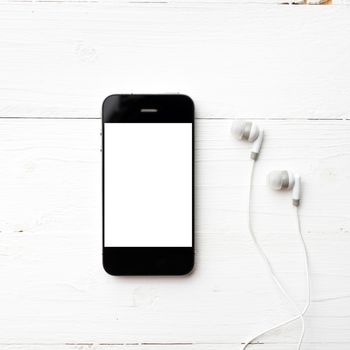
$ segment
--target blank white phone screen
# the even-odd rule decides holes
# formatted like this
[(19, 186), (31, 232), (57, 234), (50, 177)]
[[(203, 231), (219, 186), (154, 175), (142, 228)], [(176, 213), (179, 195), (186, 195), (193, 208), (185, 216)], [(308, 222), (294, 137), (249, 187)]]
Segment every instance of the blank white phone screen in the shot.
[(104, 238), (106, 247), (192, 247), (192, 123), (104, 123)]

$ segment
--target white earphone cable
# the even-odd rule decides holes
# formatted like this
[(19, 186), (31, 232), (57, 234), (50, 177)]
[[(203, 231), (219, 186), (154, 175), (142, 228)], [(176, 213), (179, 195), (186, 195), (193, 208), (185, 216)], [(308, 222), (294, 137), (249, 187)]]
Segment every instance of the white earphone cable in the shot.
[(307, 294), (306, 303), (301, 314), (302, 320), (303, 320), (302, 325), (302, 330), (297, 349), (300, 350), (303, 340), (305, 332), (305, 324), (303, 316), (307, 311), (311, 303), (311, 298), (310, 277), (310, 269), (309, 256), (306, 244), (304, 238), (302, 234), (300, 218), (299, 210), (299, 206), (296, 207), (296, 212), (298, 231), (300, 240), (302, 245), (304, 256), (304, 266), (306, 277), (306, 288)]
[(252, 226), (251, 213), (252, 191), (254, 174), (255, 166), (255, 161), (253, 161), (251, 171), (250, 178), (249, 191), (248, 214), (248, 225), (250, 234), (253, 241), (259, 253), (263, 259), (266, 265), (273, 280), (279, 289), (282, 293), (296, 310), (298, 314), (297, 315), (270, 328), (261, 332), (255, 336), (246, 341), (241, 350), (245, 350), (249, 345), (253, 341), (259, 337), (269, 332), (279, 328), (292, 322), (300, 318), (301, 318), (302, 327), (301, 336), (300, 336), (297, 349), (300, 350), (302, 342), (304, 337), (305, 329), (305, 324), (303, 316), (309, 307), (310, 303), (310, 290), (309, 267), (309, 262), (307, 250), (306, 245), (301, 232), (301, 228), (298, 207), (296, 207), (298, 230), (299, 236), (301, 240), (304, 252), (305, 259), (304, 260), (306, 273), (307, 287), (307, 302), (301, 313), (298, 306), (294, 300), (290, 297), (288, 293), (279, 280), (274, 270), (270, 261), (265, 253), (263, 249), (260, 245), (257, 240)]

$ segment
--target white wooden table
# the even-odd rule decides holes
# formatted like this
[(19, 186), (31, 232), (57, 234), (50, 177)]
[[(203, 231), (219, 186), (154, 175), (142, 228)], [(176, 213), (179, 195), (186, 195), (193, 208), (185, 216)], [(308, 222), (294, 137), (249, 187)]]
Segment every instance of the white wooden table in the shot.
[[(265, 176), (269, 170), (287, 168), (301, 173), (305, 185), (301, 212), (302, 226), (312, 262), (312, 305), (306, 317), (305, 350), (348, 350), (350, 346), (350, 9), (348, 1), (335, 1), (329, 6), (296, 6), (278, 5), (269, 0), (144, 2), (140, 1), (12, 1), (0, 0), (0, 350), (140, 349), (145, 350), (236, 350), (248, 336), (291, 316), (292, 312), (273, 284), (247, 232), (246, 217), (250, 145), (234, 141), (229, 132), (231, 119), (253, 119), (266, 129), (264, 148), (257, 166), (254, 193), (254, 226), (260, 240), (276, 267), (278, 274), (302, 307), (305, 297), (302, 254), (297, 237), (295, 217), (289, 193), (274, 193), (265, 186)], [(197, 107), (196, 170), (196, 214), (197, 264), (194, 274), (183, 278), (114, 278), (104, 273), (101, 264), (101, 188), (100, 109), (105, 95), (120, 92), (148, 93), (179, 92), (191, 95)], [(262, 338), (251, 349), (294, 349), (301, 325), (297, 322)]]

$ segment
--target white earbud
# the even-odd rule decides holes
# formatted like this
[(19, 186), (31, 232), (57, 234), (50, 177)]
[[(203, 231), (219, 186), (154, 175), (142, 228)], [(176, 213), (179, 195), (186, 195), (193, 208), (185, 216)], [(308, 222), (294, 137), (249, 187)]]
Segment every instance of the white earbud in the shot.
[(299, 206), (300, 202), (301, 194), (301, 179), (299, 174), (294, 174), (289, 171), (284, 170), (282, 171), (273, 171), (268, 174), (267, 181), (268, 184), (272, 189), (277, 190), (287, 189), (288, 190), (292, 189), (294, 191), (292, 192), (293, 204), (295, 206)]
[(240, 121), (232, 123), (231, 131), (235, 138), (239, 140), (246, 140), (249, 142), (253, 142), (253, 147), (251, 153), (251, 159), (257, 160), (262, 145), (264, 133), (262, 129), (259, 130), (258, 126), (254, 123), (246, 121)]

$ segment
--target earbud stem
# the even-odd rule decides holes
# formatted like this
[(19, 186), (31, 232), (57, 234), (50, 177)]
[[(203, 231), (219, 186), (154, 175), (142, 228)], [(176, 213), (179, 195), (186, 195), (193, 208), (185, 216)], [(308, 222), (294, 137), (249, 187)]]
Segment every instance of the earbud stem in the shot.
[(294, 174), (295, 182), (293, 188), (293, 205), (295, 206), (299, 206), (300, 202), (301, 192), (301, 179), (299, 174)]
[(260, 129), (258, 138), (254, 141), (253, 146), (251, 153), (251, 159), (255, 160), (254, 161), (258, 159), (258, 156), (262, 145), (264, 133), (264, 130), (262, 129)]

